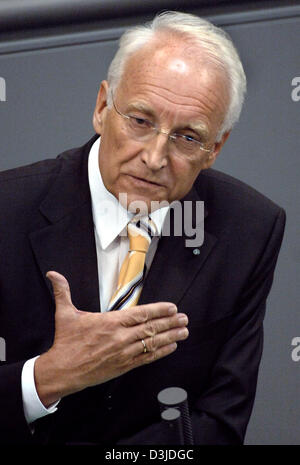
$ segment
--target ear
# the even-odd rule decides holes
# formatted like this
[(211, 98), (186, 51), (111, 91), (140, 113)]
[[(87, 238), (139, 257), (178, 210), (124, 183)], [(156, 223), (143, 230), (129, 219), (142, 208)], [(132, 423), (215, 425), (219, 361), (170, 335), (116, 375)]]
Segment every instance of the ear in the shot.
[(222, 148), (229, 136), (231, 131), (228, 131), (224, 133), (220, 141), (215, 143), (212, 152), (210, 152), (206, 160), (205, 165), (203, 169), (205, 169), (209, 168), (215, 163), (216, 159), (220, 152)]
[(97, 97), (97, 99), (95, 109), (93, 115), (93, 125), (95, 132), (101, 135), (101, 133), (105, 119), (107, 110), (108, 82), (104, 80), (101, 83)]

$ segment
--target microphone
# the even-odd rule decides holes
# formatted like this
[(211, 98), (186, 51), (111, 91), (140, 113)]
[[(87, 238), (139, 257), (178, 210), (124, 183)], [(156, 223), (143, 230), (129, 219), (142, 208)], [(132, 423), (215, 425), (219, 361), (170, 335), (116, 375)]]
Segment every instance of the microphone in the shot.
[[(171, 387), (160, 391), (157, 397), (160, 407), (162, 420), (168, 423), (170, 428), (172, 427), (177, 439), (181, 440), (180, 444), (189, 445), (193, 444), (192, 426), (188, 406), (187, 397), (187, 393), (184, 389), (176, 387)], [(181, 414), (179, 416), (173, 411), (176, 410)]]

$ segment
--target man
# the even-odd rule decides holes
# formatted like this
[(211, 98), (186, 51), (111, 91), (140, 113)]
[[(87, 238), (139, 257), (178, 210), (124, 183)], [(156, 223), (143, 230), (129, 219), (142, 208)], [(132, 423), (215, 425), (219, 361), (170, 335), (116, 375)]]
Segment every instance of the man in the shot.
[[(121, 444), (161, 444), (163, 436), (156, 396), (161, 389), (172, 386), (183, 387), (188, 394), (195, 444), (242, 444), (253, 403), (262, 346), (264, 312), (283, 233), (285, 215), (283, 210), (248, 186), (211, 168), (240, 113), (246, 84), (242, 65), (231, 42), (222, 31), (195, 16), (170, 12), (158, 16), (151, 25), (129, 31), (123, 38), (108, 73), (108, 80), (101, 83), (93, 118), (96, 136), (83, 147), (66, 152), (54, 160), (49, 160), (1, 174), (0, 209), (5, 220), (0, 233), (1, 262), (0, 266), (1, 334), (6, 340), (6, 361), (1, 368), (1, 438), (4, 443)], [(205, 229), (203, 246), (187, 247), (187, 234), (177, 235), (171, 227), (169, 236), (163, 234), (165, 224), (172, 215), (168, 205), (178, 201), (205, 204)], [(125, 269), (142, 253), (142, 270), (131, 276), (130, 284), (124, 279)], [(148, 244), (145, 250), (135, 249), (131, 242), (130, 227)], [(190, 221), (199, 229), (204, 222), (195, 215)], [(152, 241), (145, 231), (153, 227)]]

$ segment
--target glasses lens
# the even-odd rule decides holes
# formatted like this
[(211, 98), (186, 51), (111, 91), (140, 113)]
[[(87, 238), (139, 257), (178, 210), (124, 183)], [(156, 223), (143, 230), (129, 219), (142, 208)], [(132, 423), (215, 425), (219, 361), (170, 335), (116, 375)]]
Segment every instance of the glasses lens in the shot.
[(177, 135), (176, 135), (174, 139), (176, 149), (179, 153), (183, 155), (192, 156), (196, 154), (199, 154), (201, 147), (201, 145), (193, 139), (185, 136)]
[(119, 115), (123, 117), (125, 121), (128, 134), (130, 136), (136, 140), (140, 141), (144, 141), (149, 140), (155, 135), (160, 133), (167, 137), (172, 144), (175, 151), (177, 155), (190, 158), (198, 157), (202, 150), (208, 151), (202, 147), (202, 144), (197, 141), (193, 138), (185, 135), (175, 134), (170, 135), (156, 128), (151, 122), (146, 119), (135, 116), (130, 115), (126, 115), (120, 112), (115, 105), (113, 101), (115, 109)]

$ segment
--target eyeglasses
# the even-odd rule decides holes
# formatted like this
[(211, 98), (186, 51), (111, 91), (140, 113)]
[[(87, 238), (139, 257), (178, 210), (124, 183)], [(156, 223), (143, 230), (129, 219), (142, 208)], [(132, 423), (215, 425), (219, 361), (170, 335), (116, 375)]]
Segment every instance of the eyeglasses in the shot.
[(212, 150), (205, 147), (203, 143), (193, 136), (186, 134), (170, 134), (162, 130), (150, 121), (144, 118), (137, 116), (124, 114), (118, 110), (112, 97), (113, 105), (116, 112), (123, 118), (126, 123), (127, 134), (137, 141), (148, 141), (158, 134), (162, 134), (167, 136), (174, 146), (175, 153), (180, 156), (191, 159), (196, 158), (203, 152), (212, 152)]

